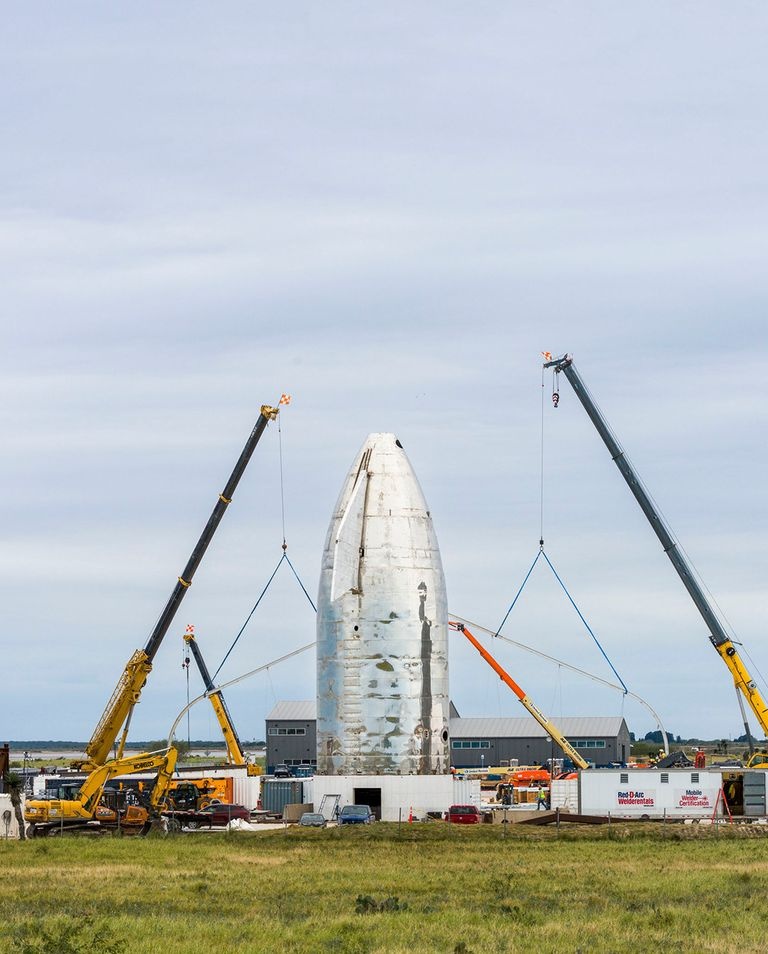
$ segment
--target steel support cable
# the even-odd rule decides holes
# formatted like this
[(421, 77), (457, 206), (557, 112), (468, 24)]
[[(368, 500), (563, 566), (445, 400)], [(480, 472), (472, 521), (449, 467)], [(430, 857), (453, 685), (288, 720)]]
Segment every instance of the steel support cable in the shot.
[(463, 623), (472, 629), (484, 633), (493, 638), (497, 638), (517, 648), (583, 676), (589, 679), (634, 699), (644, 706), (651, 715), (662, 733), (665, 750), (668, 754), (668, 742), (666, 732), (660, 717), (647, 701), (637, 694), (605, 679), (520, 642), (495, 632), (473, 621), (464, 618), (456, 614), (449, 614), (451, 618)]
[[(462, 617), (457, 614), (450, 614), (451, 618), (455, 619), (478, 631), (499, 639), (517, 648), (576, 673), (616, 691), (625, 691), (618, 685), (513, 639), (496, 633), (480, 624)], [(303, 653), (316, 646), (316, 640), (240, 676), (219, 685), (195, 698), (178, 715), (169, 733), (169, 745), (172, 740), (179, 723), (190, 708), (211, 695), (243, 681), (280, 663)], [(626, 695), (634, 699), (647, 709), (660, 729), (664, 742), (665, 752), (669, 751), (667, 735), (660, 717), (648, 702), (632, 691), (626, 691)]]
[(284, 558), (289, 566), (312, 608), (315, 613), (317, 612), (317, 608), (314, 602), (311, 598), (308, 592), (294, 567), (289, 557), (285, 553)]
[(287, 562), (293, 574), (315, 613), (318, 611), (300, 577), (287, 554), (287, 547), (285, 527), (285, 511), (282, 443), (282, 433), (280, 421), (278, 416), (280, 486), (281, 504), (282, 540), (282, 553), (281, 557), (254, 605), (221, 662), (213, 675), (214, 680), (238, 642), (276, 575), (283, 561)]
[(314, 612), (317, 612), (316, 607), (297, 572), (287, 555), (284, 550), (283, 553), (254, 605), (245, 620), (232, 643), (218, 667), (211, 678), (215, 679), (241, 637), (256, 610), (260, 604), (276, 575), (283, 561), (287, 562), (296, 579), (310, 604)]
[(240, 638), (258, 606), (265, 595), (280, 566), (285, 558), (285, 553), (283, 553), (252, 609), (241, 627), (234, 640), (218, 667), (211, 678), (215, 679)]
[(591, 628), (573, 599), (564, 583), (553, 566), (546, 553), (542, 549), (543, 556), (566, 595), (568, 599), (591, 636), (593, 640), (626, 693), (628, 690), (623, 680), (620, 676)]
[(539, 558), (543, 556), (576, 612), (611, 669), (626, 693), (628, 689), (599, 642), (596, 636), (573, 599), (564, 583), (558, 574), (542, 546), (539, 550), (506, 614), (493, 636), (498, 637), (511, 612), (518, 600)]
[(190, 709), (199, 702), (207, 698), (266, 670), (270, 670), (274, 666), (303, 653), (314, 647), (317, 643), (313, 641), (250, 671), (212, 688), (195, 698), (186, 706), (181, 711), (177, 716), (169, 731), (167, 744), (171, 745), (178, 725)]
[(543, 548), (540, 548), (523, 581), (507, 611), (501, 623), (493, 635), (498, 636), (500, 635), (500, 631), (507, 620), (512, 610), (516, 604), (534, 568), (543, 552)]

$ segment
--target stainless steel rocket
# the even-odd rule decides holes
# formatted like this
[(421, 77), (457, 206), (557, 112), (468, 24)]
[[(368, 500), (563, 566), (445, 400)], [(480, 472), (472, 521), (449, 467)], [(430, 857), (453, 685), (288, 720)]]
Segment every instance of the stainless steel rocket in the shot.
[(348, 474), (332, 516), (324, 549), (318, 599), (317, 636), (317, 753), (319, 774), (441, 774), (449, 771), (449, 715), (446, 592), (440, 554), (430, 513), (417, 479), (401, 444), (392, 433), (373, 433), (366, 439)]

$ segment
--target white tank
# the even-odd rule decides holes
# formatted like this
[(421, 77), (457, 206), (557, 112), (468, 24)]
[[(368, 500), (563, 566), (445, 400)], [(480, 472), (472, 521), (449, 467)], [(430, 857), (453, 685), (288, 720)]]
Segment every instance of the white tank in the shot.
[(436, 535), (425, 498), (402, 446), (393, 434), (379, 433), (369, 435), (348, 473), (332, 517), (324, 549), (318, 599), (317, 636), (317, 754), (319, 774), (442, 774), (449, 771), (448, 619), (444, 577)]

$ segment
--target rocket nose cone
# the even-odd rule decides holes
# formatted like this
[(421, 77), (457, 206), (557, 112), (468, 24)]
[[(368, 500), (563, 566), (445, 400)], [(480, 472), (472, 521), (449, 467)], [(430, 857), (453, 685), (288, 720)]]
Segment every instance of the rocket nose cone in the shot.
[[(389, 514), (399, 511), (427, 511), (427, 505), (417, 477), (400, 441), (393, 432), (372, 432), (364, 441), (349, 470), (335, 508), (335, 516), (338, 520), (351, 508), (364, 507), (369, 514), (384, 507)], [(375, 495), (365, 490), (369, 480), (375, 488)]]
[(403, 451), (403, 445), (394, 433), (386, 432), (372, 432), (365, 440), (361, 449), (361, 453), (368, 449), (373, 449), (385, 451), (397, 448)]

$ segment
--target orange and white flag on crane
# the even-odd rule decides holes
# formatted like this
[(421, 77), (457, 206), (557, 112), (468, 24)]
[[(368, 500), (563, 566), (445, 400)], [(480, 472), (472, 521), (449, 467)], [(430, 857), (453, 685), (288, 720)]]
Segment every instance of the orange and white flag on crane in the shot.
[(282, 393), (280, 398), (279, 405), (289, 405), (291, 402), (291, 394)]
[(552, 360), (552, 353), (547, 351), (543, 351), (544, 352), (541, 352), (542, 356), (548, 361)]

